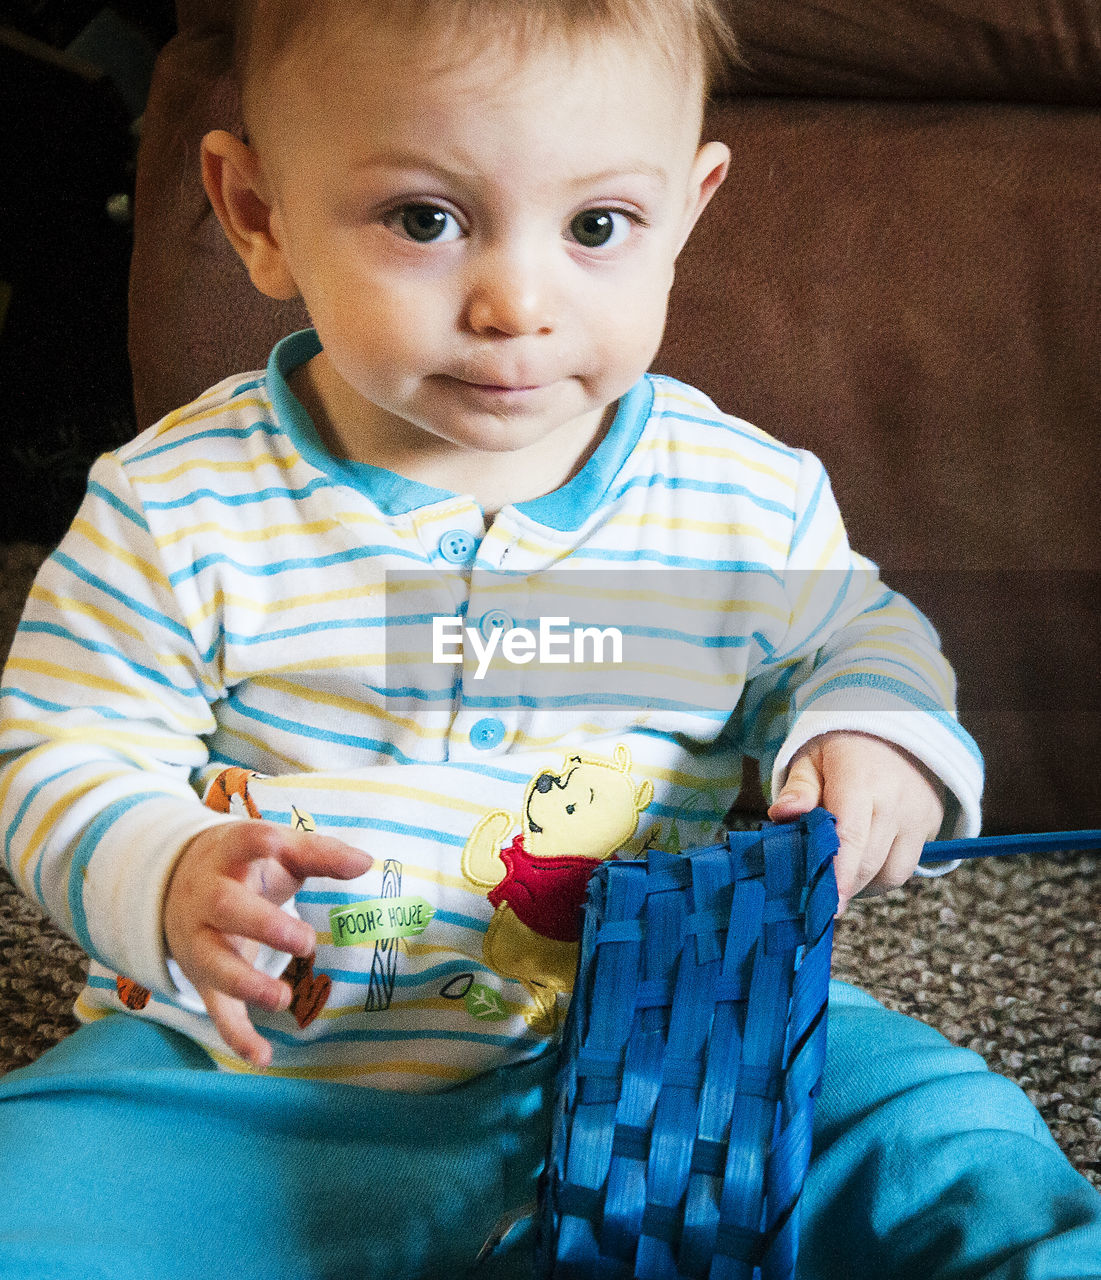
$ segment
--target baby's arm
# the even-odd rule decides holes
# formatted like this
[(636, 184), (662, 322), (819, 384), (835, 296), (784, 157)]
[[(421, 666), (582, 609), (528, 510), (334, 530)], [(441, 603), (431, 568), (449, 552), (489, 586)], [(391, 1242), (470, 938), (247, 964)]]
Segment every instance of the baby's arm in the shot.
[(783, 583), (789, 613), (784, 630), (774, 633), (764, 659), (752, 670), (740, 710), (746, 749), (759, 759), (774, 800), (768, 814), (775, 820), (787, 820), (820, 803), (837, 816), (841, 843), (836, 865), (842, 906), (866, 885), (881, 890), (903, 883), (915, 869), (924, 842), (940, 834), (977, 835), (983, 764), (977, 748), (954, 716), (955, 679), (931, 625), (911, 603), (884, 585), (874, 564), (852, 551), (824, 471), (817, 459), (804, 453), (798, 483), (791, 545)]
[(231, 949), (248, 955), (254, 946), (226, 942), (227, 936), (290, 942), (297, 953), (307, 939), (302, 926), (277, 907), (305, 874), (360, 874), (370, 862), (363, 854), (289, 832), (272, 837), (266, 824), (215, 813), (202, 804), (189, 779), (209, 759), (205, 739), (217, 727), (211, 706), (228, 693), (217, 640), (220, 622), (186, 576), (178, 585), (166, 571), (141, 505), (117, 459), (106, 458), (94, 468), (87, 497), (69, 534), (38, 575), (4, 675), (0, 751), (0, 827), (5, 833), (3, 856), (14, 881), (99, 963), (172, 1000), (179, 995), (170, 967), (165, 928), (181, 953), (172, 957), (200, 991), (217, 993), (215, 1021), (234, 1047), (259, 1048), (242, 1026), (241, 1009), (222, 1001), (256, 997), (261, 1005), (284, 1000), (280, 983), (232, 962)]

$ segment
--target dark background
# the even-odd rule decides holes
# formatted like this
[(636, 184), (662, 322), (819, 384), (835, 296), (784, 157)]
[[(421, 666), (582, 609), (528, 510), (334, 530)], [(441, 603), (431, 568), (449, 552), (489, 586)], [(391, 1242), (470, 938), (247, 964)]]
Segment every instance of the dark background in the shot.
[(0, 0), (0, 476), (0, 541), (55, 542), (65, 530), (79, 502), (91, 460), (136, 433), (126, 341), (128, 271), (131, 247), (129, 208), (140, 119), (156, 52), (175, 32), (172, 0), (117, 0), (107, 7), (94, 0)]

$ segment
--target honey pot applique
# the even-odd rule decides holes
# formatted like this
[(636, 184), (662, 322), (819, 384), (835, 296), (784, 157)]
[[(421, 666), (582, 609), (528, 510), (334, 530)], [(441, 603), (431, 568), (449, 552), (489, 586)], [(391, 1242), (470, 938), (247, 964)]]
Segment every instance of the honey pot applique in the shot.
[[(550, 1034), (558, 1023), (557, 996), (571, 990), (578, 957), (581, 911), (589, 878), (599, 864), (615, 855), (636, 832), (639, 816), (653, 798), (653, 785), (647, 780), (636, 786), (630, 775), (630, 752), (619, 743), (613, 760), (579, 753), (566, 755), (560, 772), (544, 770), (533, 777), (526, 788), (520, 816), (498, 809), (481, 818), (464, 845), (461, 867), (465, 880), (490, 891), (485, 895), (495, 910), (483, 942), (483, 960), (498, 975), (519, 981), (533, 1001), (524, 1017), (533, 1030)], [(504, 843), (518, 825), (520, 829), (510, 842)]]

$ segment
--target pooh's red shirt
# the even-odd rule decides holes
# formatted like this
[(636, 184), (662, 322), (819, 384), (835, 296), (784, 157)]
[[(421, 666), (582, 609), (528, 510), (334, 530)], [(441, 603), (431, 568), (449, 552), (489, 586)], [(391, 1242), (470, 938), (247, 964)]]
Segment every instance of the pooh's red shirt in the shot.
[(562, 942), (575, 942), (580, 940), (581, 911), (588, 881), (592, 873), (605, 859), (580, 856), (540, 857), (525, 852), (522, 832), (499, 854), (506, 867), (506, 875), (487, 895), (488, 901), (496, 908), (506, 903), (524, 924), (541, 936)]

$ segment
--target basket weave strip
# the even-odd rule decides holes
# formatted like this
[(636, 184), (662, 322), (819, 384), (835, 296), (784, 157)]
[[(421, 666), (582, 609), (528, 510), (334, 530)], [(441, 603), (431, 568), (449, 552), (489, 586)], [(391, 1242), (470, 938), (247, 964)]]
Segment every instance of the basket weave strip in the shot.
[(817, 810), (798, 822), (730, 835), (726, 843), (675, 855), (656, 853), (646, 862), (607, 863), (590, 882), (579, 969), (560, 1067), (557, 1113), (541, 1213), (542, 1273), (558, 1278), (664, 1280), (790, 1280), (798, 1246), (798, 1202), (809, 1159), (812, 1107), (823, 1064), (833, 916), (837, 901), (831, 861), (838, 844), (831, 817)]

